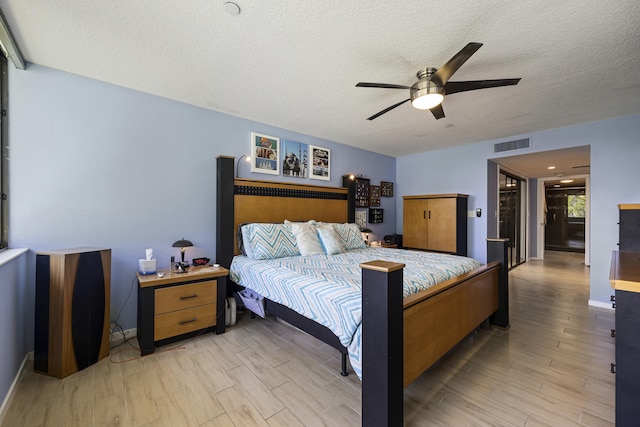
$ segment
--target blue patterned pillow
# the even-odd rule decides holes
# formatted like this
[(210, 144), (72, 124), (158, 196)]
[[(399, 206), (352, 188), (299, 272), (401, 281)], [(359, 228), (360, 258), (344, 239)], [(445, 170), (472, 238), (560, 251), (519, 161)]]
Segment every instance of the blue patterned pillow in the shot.
[(358, 227), (356, 223), (345, 223), (343, 224), (334, 224), (335, 229), (340, 238), (341, 242), (343, 246), (346, 250), (367, 248), (366, 244)]
[(300, 255), (296, 242), (289, 225), (281, 224), (254, 223), (246, 226), (249, 236), (249, 242), (253, 250), (253, 259), (270, 259)]
[(333, 226), (326, 224), (317, 227), (317, 231), (320, 237), (322, 244), (327, 255), (331, 255), (340, 253), (344, 252), (344, 248), (341, 243), (340, 239)]

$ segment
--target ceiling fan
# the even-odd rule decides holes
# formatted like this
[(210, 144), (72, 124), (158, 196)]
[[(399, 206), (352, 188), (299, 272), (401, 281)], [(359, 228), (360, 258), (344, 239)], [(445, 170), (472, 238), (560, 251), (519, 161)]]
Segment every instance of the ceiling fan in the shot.
[(429, 109), (437, 120), (446, 117), (441, 104), (444, 96), (466, 91), (505, 86), (515, 85), (521, 80), (520, 78), (488, 80), (462, 81), (453, 82), (448, 80), (482, 45), (482, 43), (468, 43), (468, 44), (439, 69), (431, 67), (422, 69), (417, 72), (418, 81), (411, 86), (393, 84), (358, 82), (355, 87), (367, 87), (393, 89), (409, 89), (410, 97), (387, 108), (366, 119), (372, 120), (411, 100), (413, 107), (420, 109)]

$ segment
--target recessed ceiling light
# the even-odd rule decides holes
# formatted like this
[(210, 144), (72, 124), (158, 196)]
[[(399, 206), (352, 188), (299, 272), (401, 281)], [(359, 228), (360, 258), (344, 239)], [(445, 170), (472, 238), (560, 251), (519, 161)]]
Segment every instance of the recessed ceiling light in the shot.
[(561, 186), (559, 184), (555, 184), (554, 187), (554, 188), (558, 188)]
[(573, 181), (573, 179), (565, 179), (560, 181), (562, 183), (572, 183)]
[(232, 2), (225, 2), (224, 5), (224, 10), (229, 14), (234, 16), (239, 14), (240, 13), (240, 9), (238, 5), (236, 3)]
[(551, 170), (555, 169), (557, 167), (555, 166), (549, 166), (548, 169)]

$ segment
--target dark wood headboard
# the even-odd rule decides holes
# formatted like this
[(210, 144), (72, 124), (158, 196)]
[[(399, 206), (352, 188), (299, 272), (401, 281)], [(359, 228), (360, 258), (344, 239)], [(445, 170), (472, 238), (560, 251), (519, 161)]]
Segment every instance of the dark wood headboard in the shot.
[(302, 183), (265, 181), (234, 178), (234, 157), (220, 156), (217, 159), (217, 187), (216, 262), (228, 268), (234, 255), (238, 253), (236, 233), (239, 224), (252, 222), (273, 223), (281, 223), (286, 219), (292, 221), (304, 221), (312, 219), (327, 222), (349, 222), (349, 210), (353, 208), (349, 201), (349, 192), (347, 188), (312, 185)]

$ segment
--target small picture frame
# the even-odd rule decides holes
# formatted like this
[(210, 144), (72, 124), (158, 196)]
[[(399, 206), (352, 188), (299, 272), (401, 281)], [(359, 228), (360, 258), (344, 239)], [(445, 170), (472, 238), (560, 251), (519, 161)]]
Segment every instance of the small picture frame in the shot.
[(393, 182), (387, 182), (381, 181), (381, 188), (380, 192), (382, 197), (393, 197), (393, 186), (394, 186)]
[(308, 149), (308, 145), (303, 143), (287, 140), (283, 140), (282, 159), (282, 175), (291, 177), (304, 178), (308, 178), (308, 168), (309, 162)]
[(365, 229), (367, 224), (367, 211), (365, 210), (355, 210), (355, 222), (357, 226), (361, 229)]
[(378, 207), (380, 206), (380, 196), (381, 186), (371, 185), (369, 191), (369, 206)]
[(312, 145), (309, 145), (309, 149), (311, 161), (310, 178), (313, 179), (329, 181), (330, 179), (331, 153), (330, 149), (325, 148)]
[(252, 172), (276, 175), (280, 175), (280, 139), (276, 137), (260, 134), (255, 132), (251, 132), (251, 148), (250, 152), (252, 157), (251, 166), (251, 170)]

